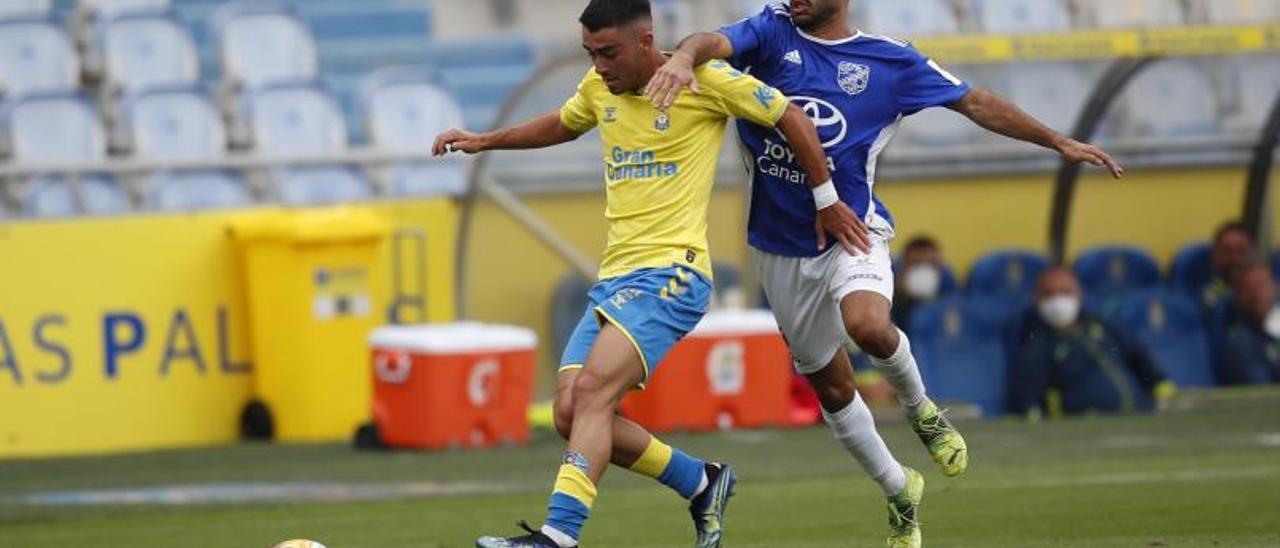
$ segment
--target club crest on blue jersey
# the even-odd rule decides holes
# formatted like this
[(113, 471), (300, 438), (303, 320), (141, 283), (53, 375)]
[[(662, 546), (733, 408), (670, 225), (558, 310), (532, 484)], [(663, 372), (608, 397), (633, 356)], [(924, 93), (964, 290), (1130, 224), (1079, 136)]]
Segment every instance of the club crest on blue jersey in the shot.
[(838, 66), (838, 73), (837, 80), (840, 87), (846, 92), (851, 95), (857, 95), (865, 91), (869, 84), (871, 70), (869, 66), (863, 64), (847, 62), (840, 62)]

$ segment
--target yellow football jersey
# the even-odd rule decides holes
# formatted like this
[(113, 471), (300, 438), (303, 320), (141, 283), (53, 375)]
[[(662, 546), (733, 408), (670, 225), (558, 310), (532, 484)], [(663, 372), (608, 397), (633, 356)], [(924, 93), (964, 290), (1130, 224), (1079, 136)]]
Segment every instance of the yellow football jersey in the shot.
[(593, 68), (580, 83), (576, 94), (561, 108), (560, 117), (564, 126), (582, 134), (598, 126), (602, 134), (609, 229), (608, 242), (599, 273), (601, 280), (618, 277), (643, 268), (666, 268), (685, 264), (710, 278), (712, 272), (707, 239), (707, 211), (720, 151), (729, 118), (738, 118), (773, 127), (789, 105), (787, 99), (778, 91), (718, 60), (694, 70), (702, 93), (683, 92), (667, 113), (656, 109), (642, 94), (613, 95)]

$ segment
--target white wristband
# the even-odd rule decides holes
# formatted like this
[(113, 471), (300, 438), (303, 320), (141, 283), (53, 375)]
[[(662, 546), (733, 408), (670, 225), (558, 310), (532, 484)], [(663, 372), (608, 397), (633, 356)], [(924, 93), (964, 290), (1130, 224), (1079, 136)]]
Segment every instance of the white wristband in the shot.
[(834, 205), (840, 201), (836, 188), (833, 182), (829, 181), (811, 189), (813, 194), (814, 199), (817, 210), (822, 210)]

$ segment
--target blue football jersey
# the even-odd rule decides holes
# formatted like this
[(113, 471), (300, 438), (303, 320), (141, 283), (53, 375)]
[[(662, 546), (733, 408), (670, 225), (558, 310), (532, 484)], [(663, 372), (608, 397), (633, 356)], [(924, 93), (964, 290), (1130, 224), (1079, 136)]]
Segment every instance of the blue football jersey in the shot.
[[(835, 42), (807, 35), (794, 26), (786, 5), (767, 5), (761, 13), (720, 30), (732, 43), (734, 55), (729, 62), (787, 95), (814, 120), (828, 157), (828, 165), (840, 198), (870, 225), (878, 216), (891, 227), (894, 219), (874, 194), (877, 158), (889, 143), (901, 119), (926, 108), (953, 104), (970, 91), (970, 86), (941, 68), (906, 42), (888, 37), (863, 33)], [(805, 257), (819, 255), (815, 230), (816, 208), (804, 173), (781, 134), (776, 129), (739, 121), (738, 128), (752, 171), (752, 199), (749, 223), (749, 243), (757, 249), (774, 254)]]

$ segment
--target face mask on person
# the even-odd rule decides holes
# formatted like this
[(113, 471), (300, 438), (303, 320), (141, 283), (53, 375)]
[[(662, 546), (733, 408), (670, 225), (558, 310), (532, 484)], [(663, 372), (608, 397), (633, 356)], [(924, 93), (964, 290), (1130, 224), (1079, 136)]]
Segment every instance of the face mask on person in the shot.
[(1280, 339), (1280, 305), (1273, 305), (1265, 320), (1264, 327), (1264, 331), (1269, 335), (1274, 338)]
[(927, 301), (935, 299), (940, 294), (941, 282), (941, 271), (933, 265), (915, 265), (906, 271), (903, 281), (905, 294), (918, 301)]
[(1081, 304), (1078, 298), (1068, 295), (1057, 295), (1045, 299), (1039, 302), (1038, 307), (1039, 314), (1046, 323), (1057, 329), (1063, 329), (1073, 324), (1078, 317)]

